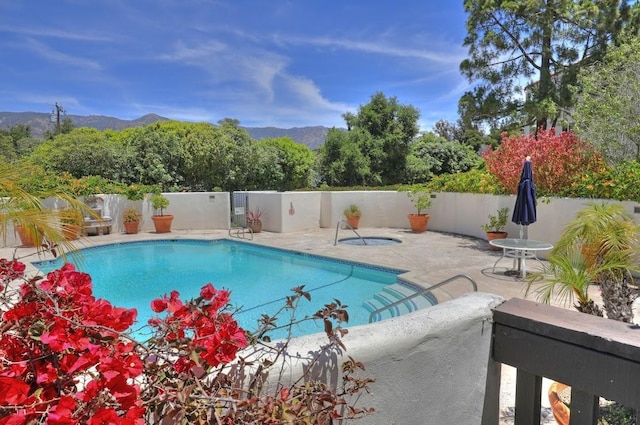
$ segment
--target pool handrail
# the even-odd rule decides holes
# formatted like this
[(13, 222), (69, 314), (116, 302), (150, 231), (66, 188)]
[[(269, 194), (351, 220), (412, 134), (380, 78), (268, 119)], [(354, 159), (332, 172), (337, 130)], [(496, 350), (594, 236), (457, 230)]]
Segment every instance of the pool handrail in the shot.
[(460, 279), (464, 279), (468, 280), (471, 284), (473, 288), (473, 293), (478, 291), (477, 284), (474, 279), (467, 275), (462, 274), (458, 274), (433, 285), (416, 292), (390, 304), (389, 304), (377, 309), (370, 314), (368, 323), (372, 323), (375, 316), (384, 311), (395, 307), (411, 299), (424, 295), (424, 294), (447, 284), (453, 281)]
[(233, 226), (228, 229), (228, 233), (229, 237), (232, 237), (232, 231), (236, 231), (235, 236), (236, 237), (240, 239), (246, 239), (245, 235), (248, 233), (250, 234), (250, 240), (253, 240), (253, 231), (251, 228), (240, 226)]
[(341, 224), (345, 225), (354, 232), (363, 243), (363, 245), (367, 245), (366, 240), (344, 219), (338, 221), (336, 228), (334, 243), (334, 247), (335, 246), (337, 245), (338, 237), (338, 232)]

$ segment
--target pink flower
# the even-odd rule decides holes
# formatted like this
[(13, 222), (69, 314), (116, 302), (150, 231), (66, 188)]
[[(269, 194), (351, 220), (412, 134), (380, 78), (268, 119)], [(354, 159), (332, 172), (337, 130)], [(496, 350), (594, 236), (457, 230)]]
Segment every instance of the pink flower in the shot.
[(208, 283), (208, 284), (202, 287), (200, 292), (200, 296), (206, 300), (208, 301), (212, 299), (216, 294), (217, 291), (215, 289), (211, 283)]
[(154, 299), (151, 303), (151, 307), (154, 312), (158, 313), (162, 312), (166, 310), (168, 306), (168, 303), (166, 299)]

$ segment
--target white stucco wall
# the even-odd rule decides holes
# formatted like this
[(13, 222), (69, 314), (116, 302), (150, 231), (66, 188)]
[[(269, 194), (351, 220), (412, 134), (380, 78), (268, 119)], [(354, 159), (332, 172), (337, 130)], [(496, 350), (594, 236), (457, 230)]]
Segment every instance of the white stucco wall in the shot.
[(300, 231), (319, 227), (321, 206), (321, 192), (256, 192), (251, 191), (246, 192), (250, 209), (260, 208), (264, 212), (261, 219), (264, 231), (283, 233)]
[(407, 214), (412, 211), (413, 207), (406, 193), (391, 191), (361, 191), (335, 192), (327, 191), (322, 193), (322, 198), (320, 228), (335, 228), (338, 222), (345, 219), (343, 212), (349, 205), (354, 204), (360, 208), (362, 215), (359, 223), (359, 227), (380, 227), (403, 228), (408, 226)]
[[(327, 382), (336, 382), (341, 364), (349, 355), (365, 364), (365, 375), (376, 379), (369, 394), (363, 393), (356, 406), (375, 407), (376, 413), (365, 418), (362, 422), (371, 425), (406, 424), (440, 424), (479, 425), (483, 407), (491, 337), (491, 326), (492, 309), (504, 301), (496, 295), (480, 293), (469, 293), (457, 299), (403, 316), (369, 325), (349, 327), (349, 333), (342, 339), (348, 351), (327, 360), (315, 369), (317, 378), (321, 377)], [(306, 356), (326, 341), (326, 336), (317, 334), (291, 340), (288, 352), (294, 355), (299, 352), (304, 359), (286, 359), (287, 367), (292, 378), (298, 377), (302, 369), (309, 361)]]
[[(164, 193), (171, 203), (164, 213), (174, 215), (172, 228), (177, 230), (206, 229), (228, 229), (230, 225), (230, 198), (228, 192), (196, 192), (192, 193)], [(141, 231), (146, 232), (154, 231), (154, 225), (151, 219), (154, 212), (149, 201), (130, 201), (119, 195), (104, 194), (99, 196), (103, 210), (102, 216), (112, 217), (112, 227), (111, 231), (117, 233), (124, 232), (124, 226), (122, 222), (122, 216), (125, 209), (133, 207), (137, 209), (142, 215)], [(0, 242), (1, 246), (14, 246), (19, 245), (19, 241), (10, 222), (4, 240)], [(59, 209), (64, 207), (62, 201), (53, 199), (45, 199), (42, 204), (48, 209)]]
[[(416, 211), (405, 192), (386, 191), (262, 192), (246, 192), (250, 208), (260, 207), (264, 212), (262, 218), (264, 231), (286, 233), (318, 228), (335, 228), (338, 222), (344, 219), (343, 210), (351, 204), (357, 204), (362, 212), (360, 228), (409, 228), (407, 214)], [(508, 207), (512, 213), (516, 197), (460, 193), (435, 193), (431, 208), (426, 212), (431, 215), (427, 229), (470, 236), (485, 239), (485, 234), (480, 225), (487, 223), (489, 214), (495, 214), (499, 208)], [(198, 192), (194, 193), (165, 193), (171, 202), (165, 213), (174, 215), (173, 230), (219, 229), (228, 229), (230, 224), (230, 198), (228, 192)], [(567, 223), (573, 219), (577, 212), (587, 207), (587, 202), (604, 202), (598, 199), (550, 198), (539, 199), (537, 207), (538, 221), (528, 227), (528, 238), (556, 243)], [(122, 211), (134, 204), (143, 214), (142, 231), (153, 231), (152, 210), (148, 201), (131, 202), (118, 195), (102, 195), (104, 214), (113, 218), (113, 232), (123, 232)], [(622, 202), (628, 212), (640, 223), (640, 213), (634, 212), (638, 204), (634, 202)], [(510, 237), (519, 237), (520, 227), (509, 220), (506, 229)], [(19, 244), (10, 225), (6, 237), (5, 247)], [(46, 199), (46, 207), (56, 208), (56, 203)], [(547, 252), (540, 252), (543, 259)]]

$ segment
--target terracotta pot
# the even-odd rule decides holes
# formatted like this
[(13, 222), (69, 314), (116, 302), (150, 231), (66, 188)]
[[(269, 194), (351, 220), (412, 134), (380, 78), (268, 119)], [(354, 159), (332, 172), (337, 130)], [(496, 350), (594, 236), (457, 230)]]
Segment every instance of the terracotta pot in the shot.
[(414, 233), (421, 233), (427, 230), (427, 225), (430, 215), (428, 214), (409, 214), (408, 217), (410, 223), (411, 229)]
[(127, 234), (134, 234), (138, 233), (139, 226), (139, 222), (137, 221), (133, 222), (129, 221), (131, 222), (124, 222), (125, 232)]
[(63, 235), (66, 240), (75, 240), (79, 238), (79, 235), (82, 228), (80, 225), (64, 223), (63, 225), (62, 223), (62, 229)]
[(156, 233), (167, 233), (171, 231), (171, 226), (173, 218), (173, 215), (161, 215), (163, 216), (154, 215), (152, 218), (155, 227)]
[(358, 229), (360, 218), (359, 216), (349, 216), (347, 217), (346, 218), (347, 222), (352, 229)]
[[(497, 239), (503, 239), (507, 238), (508, 234), (507, 232), (501, 232), (489, 231), (491, 232), (486, 232), (486, 236), (488, 241), (494, 240)], [(491, 250), (497, 251), (501, 251), (503, 249), (502, 248), (491, 245), (489, 245)]]
[(262, 224), (261, 220), (247, 220), (247, 227), (251, 229), (253, 233), (260, 233), (262, 229)]
[(567, 385), (557, 382), (552, 382), (552, 384), (550, 385), (548, 393), (550, 405), (554, 418), (559, 425), (569, 425), (570, 419), (570, 408), (564, 403), (559, 395), (560, 392), (567, 389), (569, 387)]
[(41, 235), (37, 235), (36, 238), (29, 234), (24, 227), (20, 225), (15, 225), (15, 229), (19, 236), (21, 243), (22, 247), (33, 247), (41, 244), (41, 240), (35, 240), (37, 239), (41, 239)]

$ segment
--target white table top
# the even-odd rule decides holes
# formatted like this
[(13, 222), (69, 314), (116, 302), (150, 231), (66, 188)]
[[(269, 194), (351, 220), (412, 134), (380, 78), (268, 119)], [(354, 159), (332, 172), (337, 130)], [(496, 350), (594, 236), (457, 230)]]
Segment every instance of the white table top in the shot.
[(526, 239), (504, 238), (506, 239), (495, 239), (490, 241), (489, 243), (494, 246), (505, 249), (525, 250), (534, 251), (548, 250), (553, 248), (552, 244), (547, 242), (534, 240)]

